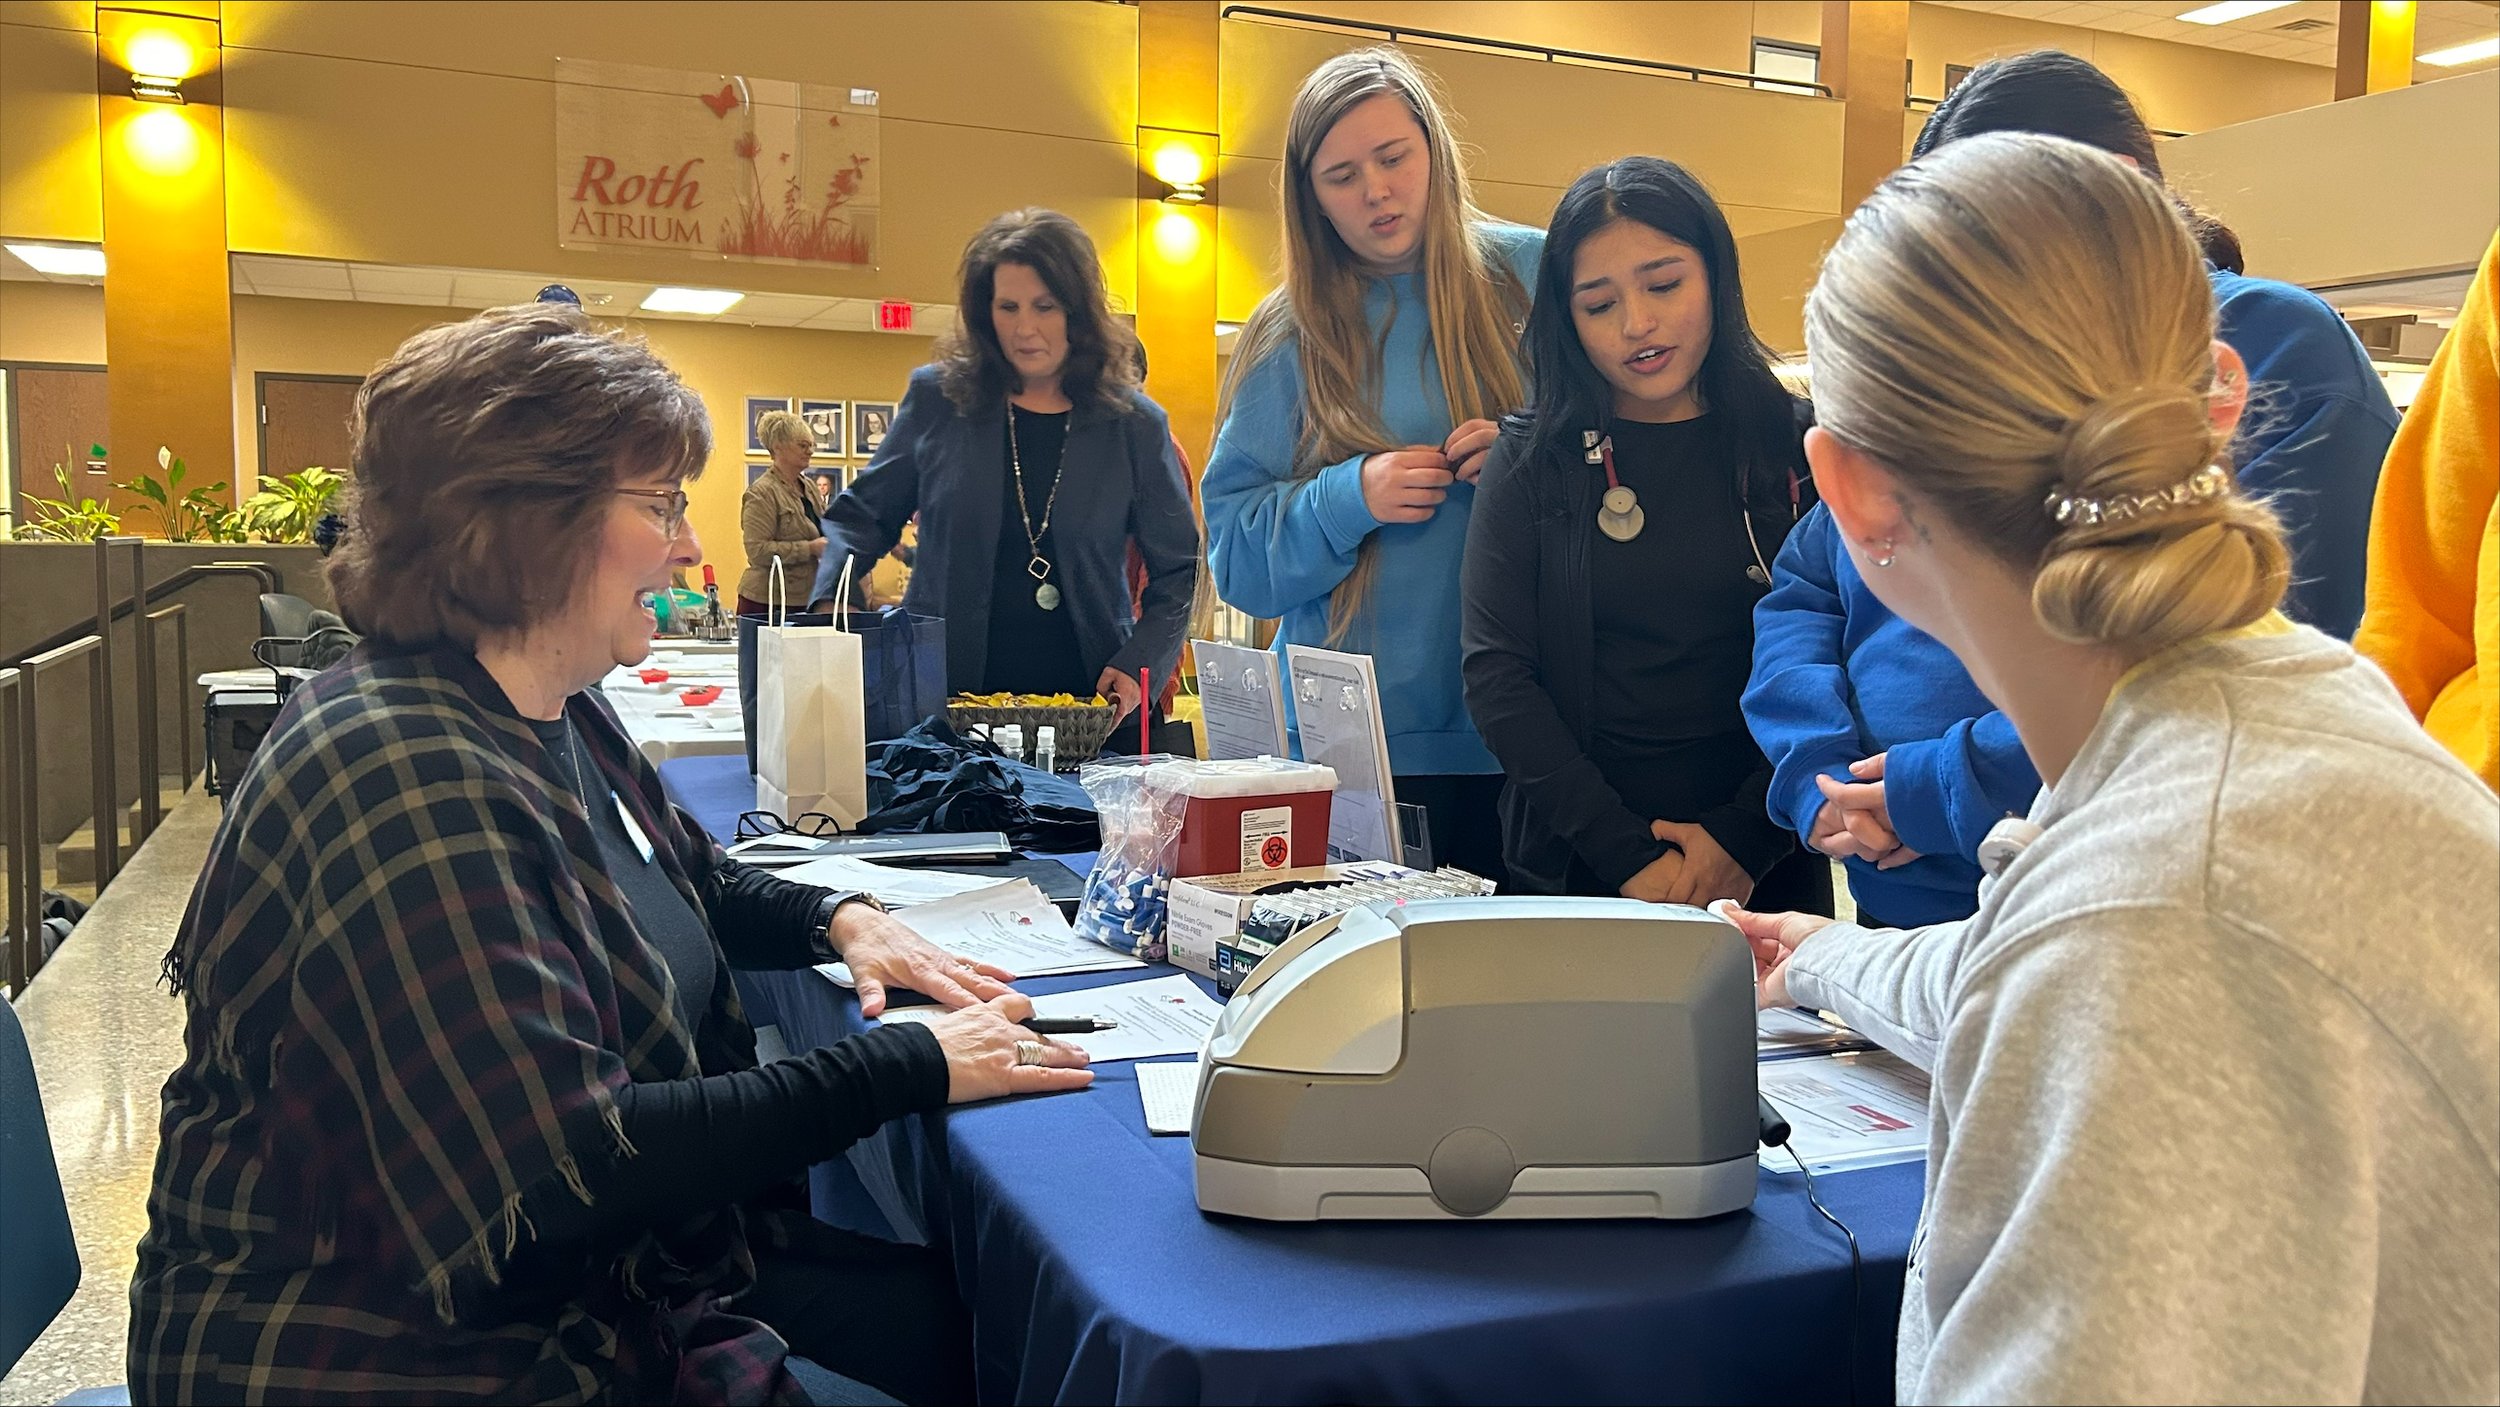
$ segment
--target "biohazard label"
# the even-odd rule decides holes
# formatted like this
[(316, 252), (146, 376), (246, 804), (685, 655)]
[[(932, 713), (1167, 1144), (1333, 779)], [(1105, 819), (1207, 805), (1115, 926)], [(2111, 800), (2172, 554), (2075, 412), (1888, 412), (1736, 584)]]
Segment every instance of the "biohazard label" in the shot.
[(1243, 871), (1283, 869), (1289, 867), (1292, 809), (1287, 806), (1254, 809), (1243, 812), (1240, 821), (1240, 867)]

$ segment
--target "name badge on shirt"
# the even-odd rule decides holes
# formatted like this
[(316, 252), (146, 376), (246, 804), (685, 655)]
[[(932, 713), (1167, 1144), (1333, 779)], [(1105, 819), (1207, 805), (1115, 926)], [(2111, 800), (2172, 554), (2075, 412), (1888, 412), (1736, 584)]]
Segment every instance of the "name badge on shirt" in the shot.
[(656, 852), (653, 844), (619, 796), (612, 792), (612, 798), (623, 826), (645, 864), (654, 862)]

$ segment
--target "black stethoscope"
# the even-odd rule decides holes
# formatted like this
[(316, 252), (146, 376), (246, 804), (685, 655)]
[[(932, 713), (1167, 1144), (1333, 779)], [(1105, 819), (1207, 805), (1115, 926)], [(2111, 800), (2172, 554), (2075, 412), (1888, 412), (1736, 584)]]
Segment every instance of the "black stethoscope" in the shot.
[[(1627, 543), (1636, 538), (1645, 527), (1645, 516), (1634, 490), (1620, 482), (1614, 461), (1611, 437), (1594, 430), (1584, 430), (1585, 461), (1604, 467), (1608, 487), (1602, 496), (1596, 518), (1599, 531), (1614, 542)], [(1760, 586), (1768, 586), (1772, 579), (1749, 511), (1739, 494), (1739, 509), (1754, 561), (1746, 570), (1747, 578)], [(1801, 503), (1801, 486), (1793, 469), (1788, 477), (1793, 523)]]

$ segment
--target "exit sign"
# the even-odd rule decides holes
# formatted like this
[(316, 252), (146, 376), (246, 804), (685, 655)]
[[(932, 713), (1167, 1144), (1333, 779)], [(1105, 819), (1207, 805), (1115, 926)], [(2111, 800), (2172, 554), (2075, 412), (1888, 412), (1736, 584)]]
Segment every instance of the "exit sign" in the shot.
[(877, 326), (880, 330), (909, 332), (913, 327), (914, 306), (911, 302), (895, 301), (881, 301), (877, 308)]

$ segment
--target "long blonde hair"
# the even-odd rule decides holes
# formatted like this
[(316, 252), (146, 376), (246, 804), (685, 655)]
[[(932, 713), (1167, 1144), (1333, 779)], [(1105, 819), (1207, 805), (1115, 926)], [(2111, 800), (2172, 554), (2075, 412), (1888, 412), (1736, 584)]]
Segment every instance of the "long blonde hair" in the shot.
[[(1294, 462), (1295, 478), (1306, 481), (1329, 463), (1399, 448), (1380, 418), (1382, 338), (1373, 335), (1365, 315), (1366, 272), (1333, 229), (1312, 187), (1312, 165), (1327, 134), (1354, 106), (1381, 93), (1398, 97), (1422, 129), (1429, 161), (1429, 185), (1420, 228), (1422, 281), (1433, 349), (1453, 422), (1498, 417), (1526, 399), (1515, 327), (1526, 311), (1527, 293), (1506, 263), (1479, 241), (1475, 227), (1483, 222), (1444, 109), (1425, 74), (1395, 48), (1375, 47), (1342, 54), (1317, 66), (1301, 85), (1291, 110), (1281, 179), (1285, 229), (1280, 286), (1264, 298), (1243, 327), (1220, 396), (1220, 423), (1248, 372), (1294, 340), (1303, 384), (1301, 422)], [(1365, 541), (1354, 569), (1331, 596), (1329, 642), (1340, 643), (1366, 606), (1376, 571), (1376, 537)]]
[[(2256, 621), (2278, 605), (2290, 576), (2282, 531), (2269, 508), (2235, 489), (2201, 495), (2191, 481), (2228, 451), (2210, 412), (2216, 393), (2214, 304), (2196, 240), (2161, 186), (2102, 152), (2059, 137), (1997, 133), (1956, 142), (1894, 173), (1850, 218), (1808, 300), (1805, 322), (1818, 424), (1879, 461), (1986, 550), (2032, 577), (2032, 610), (2054, 636), (2139, 653)], [(2122, 512), (2060, 517), (2051, 505), (2063, 496), (2124, 505)]]

